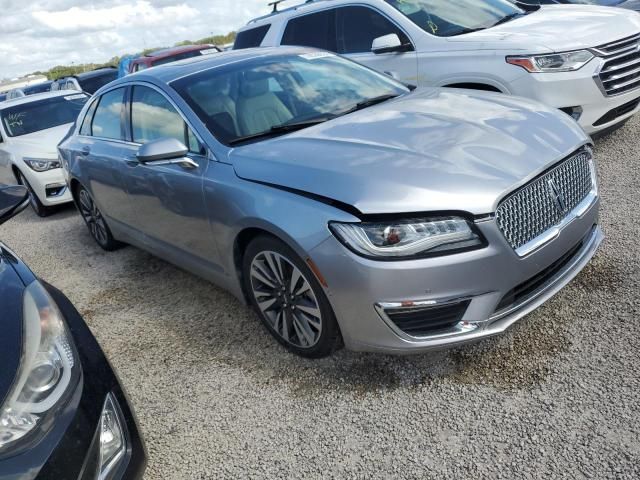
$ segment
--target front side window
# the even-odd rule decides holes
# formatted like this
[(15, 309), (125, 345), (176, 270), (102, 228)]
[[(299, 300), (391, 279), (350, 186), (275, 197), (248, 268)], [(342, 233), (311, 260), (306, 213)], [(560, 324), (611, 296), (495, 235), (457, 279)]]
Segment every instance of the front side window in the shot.
[(313, 47), (331, 51), (337, 51), (336, 38), (336, 22), (335, 9), (330, 9), (319, 12), (306, 15), (289, 20), (285, 29), (281, 43), (283, 45), (292, 45)]
[(370, 8), (362, 6), (351, 6), (337, 9), (337, 38), (338, 52), (346, 54), (355, 53), (370, 52), (374, 40), (379, 37), (390, 34), (396, 34), (399, 38), (402, 44), (410, 44), (410, 41), (406, 34), (391, 21), (378, 12)]
[(175, 138), (185, 145), (194, 153), (199, 153), (199, 143), (184, 121), (182, 117), (164, 95), (151, 88), (142, 86), (134, 86), (131, 105), (131, 120), (133, 141), (142, 144), (162, 138)]
[(436, 36), (445, 37), (458, 35), (486, 29), (515, 17), (524, 15), (524, 11), (507, 0), (385, 0), (391, 5), (407, 17), (414, 23), (428, 33)]
[(123, 107), (123, 103), (125, 88), (118, 88), (102, 95), (100, 99), (94, 115), (91, 129), (93, 136), (111, 139), (123, 140), (124, 137), (122, 133), (121, 122)]
[(248, 48), (259, 47), (264, 39), (270, 27), (270, 24), (266, 24), (250, 29), (238, 33), (234, 43), (233, 49), (235, 50)]
[(15, 137), (29, 134), (74, 122), (88, 99), (85, 94), (79, 93), (45, 99), (3, 109), (0, 113), (0, 117), (8, 137)]
[(211, 69), (185, 77), (171, 84), (185, 100), (217, 139), (228, 145), (250, 140), (252, 136), (283, 134), (300, 126), (321, 122), (382, 101), (407, 93), (408, 89), (390, 78), (336, 55), (326, 52), (310, 52), (297, 55), (266, 56), (250, 61)]

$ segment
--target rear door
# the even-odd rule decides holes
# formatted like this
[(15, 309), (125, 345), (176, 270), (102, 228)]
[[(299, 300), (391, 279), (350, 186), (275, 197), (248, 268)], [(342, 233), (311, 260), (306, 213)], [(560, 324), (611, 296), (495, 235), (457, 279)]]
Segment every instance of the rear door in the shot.
[[(151, 248), (170, 255), (174, 261), (188, 261), (197, 258), (210, 260), (216, 255), (204, 202), (203, 189), (203, 174), (208, 166), (202, 145), (175, 106), (160, 90), (150, 86), (138, 84), (132, 87), (130, 105), (129, 126), (131, 142), (127, 146), (128, 167), (127, 172), (128, 189), (132, 207), (138, 220), (137, 226), (146, 236)], [(136, 161), (136, 154), (141, 144), (167, 137), (177, 139), (189, 148), (188, 157), (196, 163), (197, 167), (187, 168), (178, 164), (158, 165), (145, 165)], [(185, 253), (187, 258), (181, 258)]]
[(102, 213), (107, 217), (110, 224), (123, 225), (133, 229), (137, 223), (133, 215), (126, 187), (127, 183), (125, 177), (127, 166), (125, 162), (126, 155), (124, 121), (124, 104), (127, 87), (120, 87), (104, 93), (91, 104), (82, 123), (72, 155), (82, 158), (82, 178)]

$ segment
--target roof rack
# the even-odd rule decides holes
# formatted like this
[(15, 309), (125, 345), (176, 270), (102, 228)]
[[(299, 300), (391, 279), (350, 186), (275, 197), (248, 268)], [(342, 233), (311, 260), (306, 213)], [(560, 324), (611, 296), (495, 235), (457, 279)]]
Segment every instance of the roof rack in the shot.
[(277, 7), (279, 4), (287, 0), (275, 0), (267, 5), (273, 7), (272, 11), (268, 14), (253, 19), (248, 22), (247, 25), (255, 23), (259, 21), (270, 17), (277, 14), (289, 11), (296, 10), (309, 4), (324, 1), (331, 1), (329, 0), (306, 0), (302, 3), (292, 6), (282, 10), (278, 10)]

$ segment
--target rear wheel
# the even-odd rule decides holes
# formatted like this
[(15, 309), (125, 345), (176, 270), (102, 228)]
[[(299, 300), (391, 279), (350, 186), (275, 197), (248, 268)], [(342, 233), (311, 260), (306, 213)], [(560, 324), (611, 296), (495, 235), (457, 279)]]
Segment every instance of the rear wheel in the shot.
[(87, 190), (81, 186), (77, 189), (77, 200), (80, 213), (88, 228), (91, 235), (101, 248), (108, 251), (115, 250), (123, 245), (114, 238), (103, 216)]
[(41, 217), (45, 217), (51, 214), (53, 209), (44, 205), (40, 200), (35, 192), (29, 183), (21, 172), (18, 172), (17, 175), (19, 183), (27, 188), (29, 192), (29, 198), (30, 204), (36, 214)]
[(284, 243), (272, 237), (262, 236), (252, 241), (246, 249), (243, 264), (243, 276), (247, 293), (255, 310), (270, 333), (282, 344), (291, 351), (304, 357), (317, 358), (327, 356), (340, 346), (340, 333), (334, 314), (324, 292), (316, 278), (307, 265)]

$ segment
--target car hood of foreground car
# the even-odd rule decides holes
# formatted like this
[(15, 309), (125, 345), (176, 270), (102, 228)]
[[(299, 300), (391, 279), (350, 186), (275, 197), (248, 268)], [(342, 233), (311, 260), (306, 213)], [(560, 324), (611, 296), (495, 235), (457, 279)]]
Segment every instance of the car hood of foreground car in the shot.
[(559, 111), (528, 100), (497, 94), (466, 90), (430, 88), (418, 90), (399, 98), (294, 133), (232, 149), (228, 157), (240, 178), (279, 186), (321, 196), (350, 205), (366, 214), (399, 213), (456, 210), (479, 214), (493, 213), (501, 197), (588, 142), (588, 137), (570, 117)]
[[(488, 29), (459, 36), (450, 37), (446, 39), (453, 44), (463, 45), (472, 42), (468, 47), (477, 48), (477, 43), (483, 43), (483, 48), (500, 49), (521, 49), (529, 53), (544, 53), (565, 51), (595, 47), (640, 33), (640, 16), (626, 10), (609, 7), (602, 7), (591, 5), (549, 5), (527, 15)], [(557, 34), (559, 32), (571, 32), (567, 35)]]

